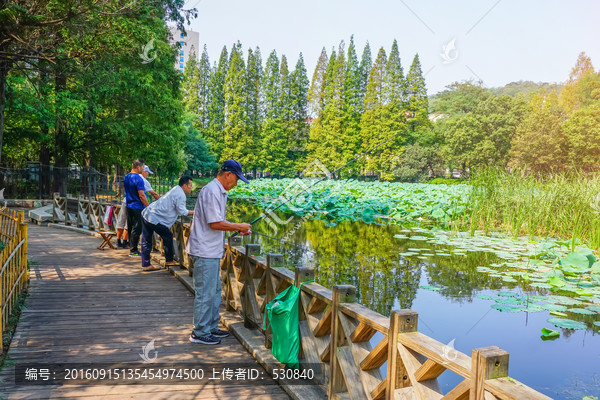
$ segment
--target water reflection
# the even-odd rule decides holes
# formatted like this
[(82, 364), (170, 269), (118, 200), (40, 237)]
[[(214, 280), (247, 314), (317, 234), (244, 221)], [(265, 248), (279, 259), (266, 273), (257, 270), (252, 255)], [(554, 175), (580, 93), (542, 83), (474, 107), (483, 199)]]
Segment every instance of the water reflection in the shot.
[[(315, 280), (329, 289), (336, 284), (351, 284), (357, 287), (359, 301), (364, 305), (387, 316), (393, 307), (411, 308), (423, 276), (429, 285), (441, 287), (441, 294), (455, 302), (471, 301), (474, 293), (486, 289), (498, 289), (507, 285), (502, 280), (476, 271), (477, 267), (499, 261), (493, 253), (469, 252), (464, 255), (447, 254), (448, 247), (415, 240), (394, 238), (404, 230), (399, 226), (370, 224), (359, 222), (344, 222), (332, 227), (318, 220), (305, 221), (296, 216), (286, 224), (277, 224), (276, 220), (288, 220), (290, 216), (280, 214), (275, 218), (267, 217), (254, 225), (253, 229), (256, 233), (245, 239), (245, 243), (261, 243), (262, 253), (275, 252), (285, 254), (287, 266), (315, 266)], [(261, 213), (258, 207), (243, 201), (230, 201), (228, 208), (228, 219), (235, 221), (245, 221), (253, 219)], [(411, 249), (421, 249), (419, 258), (402, 256)]]

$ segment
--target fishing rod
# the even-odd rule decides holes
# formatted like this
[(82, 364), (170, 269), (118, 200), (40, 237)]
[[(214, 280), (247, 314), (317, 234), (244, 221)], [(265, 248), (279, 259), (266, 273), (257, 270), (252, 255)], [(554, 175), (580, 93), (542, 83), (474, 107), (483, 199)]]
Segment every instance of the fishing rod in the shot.
[[(404, 129), (392, 135), (375, 146), (360, 154), (356, 156), (351, 160), (345, 164), (321, 178), (306, 188), (282, 203), (268, 211), (263, 212), (260, 216), (256, 218), (249, 223), (251, 226), (282, 206), (290, 202), (316, 185), (342, 169), (353, 163), (389, 141), (402, 133), (406, 132), (410, 128), (414, 127), (418, 123), (424, 120), (426, 118), (422, 118), (417, 121), (413, 122), (408, 126)], [(240, 232), (238, 231), (229, 237), (236, 237)]]

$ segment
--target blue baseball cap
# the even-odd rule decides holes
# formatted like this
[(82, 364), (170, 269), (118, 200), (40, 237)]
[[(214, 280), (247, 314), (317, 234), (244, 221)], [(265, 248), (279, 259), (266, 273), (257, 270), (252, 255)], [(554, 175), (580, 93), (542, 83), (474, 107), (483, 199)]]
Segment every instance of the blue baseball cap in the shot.
[(224, 171), (228, 171), (233, 173), (239, 177), (240, 179), (246, 183), (250, 183), (249, 182), (244, 176), (242, 172), (242, 167), (240, 163), (234, 160), (227, 160), (223, 162), (221, 169)]

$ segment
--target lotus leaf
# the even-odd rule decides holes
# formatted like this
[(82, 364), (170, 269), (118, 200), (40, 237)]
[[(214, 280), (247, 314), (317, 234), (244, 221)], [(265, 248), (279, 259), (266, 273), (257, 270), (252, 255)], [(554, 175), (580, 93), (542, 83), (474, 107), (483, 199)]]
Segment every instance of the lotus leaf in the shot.
[(552, 324), (560, 328), (569, 329), (576, 329), (574, 330), (586, 329), (587, 327), (584, 323), (577, 321), (572, 320), (563, 318), (549, 318), (547, 321)]

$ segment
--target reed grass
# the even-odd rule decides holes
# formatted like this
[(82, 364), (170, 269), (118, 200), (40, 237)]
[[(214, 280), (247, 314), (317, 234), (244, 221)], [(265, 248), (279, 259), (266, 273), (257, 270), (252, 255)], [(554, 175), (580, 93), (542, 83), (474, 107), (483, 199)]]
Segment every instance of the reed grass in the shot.
[(570, 240), (573, 245), (578, 238), (592, 248), (600, 250), (600, 174), (587, 174), (578, 171), (549, 174), (540, 177), (520, 171), (507, 172), (499, 169), (487, 169), (478, 173), (474, 179), (468, 210), (464, 218), (455, 222), (455, 229), (482, 230), (486, 232), (499, 231), (515, 236), (526, 235)]

